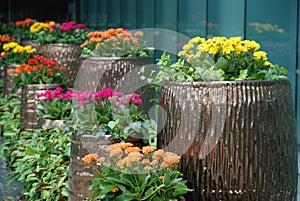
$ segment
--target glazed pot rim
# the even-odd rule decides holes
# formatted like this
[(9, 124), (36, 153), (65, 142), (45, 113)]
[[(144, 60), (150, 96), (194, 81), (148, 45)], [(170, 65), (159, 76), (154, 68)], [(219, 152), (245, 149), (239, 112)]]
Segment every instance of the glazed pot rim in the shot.
[(40, 48), (42, 46), (47, 46), (45, 45), (52, 46), (57, 46), (61, 47), (66, 46), (75, 46), (80, 48), (81, 50), (80, 45), (74, 44), (70, 44), (56, 43), (47, 43), (45, 44), (40, 44)]
[(167, 85), (176, 85), (180, 86), (187, 85), (196, 86), (215, 85), (227, 85), (238, 84), (245, 85), (249, 84), (249, 85), (262, 83), (267, 84), (272, 84), (285, 83), (290, 82), (289, 79), (285, 78), (281, 78), (283, 79), (269, 80), (245, 80), (227, 81), (208, 81), (188, 82), (178, 82), (174, 81), (164, 82), (161, 84), (162, 86)]
[(42, 88), (42, 89), (48, 86), (58, 86), (58, 87), (60, 86), (67, 87), (67, 83), (62, 83), (60, 84), (27, 84), (22, 86), (22, 88), (28, 88), (33, 87), (38, 88)]
[(148, 58), (153, 59), (152, 57), (148, 56), (139, 56), (134, 57), (93, 57), (81, 58), (84, 60), (127, 60), (140, 59), (144, 59), (144, 58), (148, 59), (150, 59)]

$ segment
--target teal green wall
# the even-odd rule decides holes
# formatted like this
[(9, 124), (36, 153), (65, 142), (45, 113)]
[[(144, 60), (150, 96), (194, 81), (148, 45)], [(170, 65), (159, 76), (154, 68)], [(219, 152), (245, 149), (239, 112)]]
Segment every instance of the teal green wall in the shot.
[[(288, 76), (291, 82), (294, 96), (297, 119), (298, 141), (300, 145), (300, 97), (300, 85), (299, 76), (296, 72), (299, 67), (299, 17), (298, 13), (299, 9), (299, 4), (298, 0), (77, 0), (76, 6), (79, 8), (80, 21), (92, 29), (102, 30), (113, 27), (121, 27), (129, 29), (148, 28), (161, 28), (171, 30), (185, 35), (191, 37), (198, 35), (202, 37), (221, 36), (241, 36), (246, 39), (252, 39), (258, 41), (261, 45), (261, 49), (267, 51), (269, 60), (287, 68), (289, 72)], [(155, 38), (156, 43), (164, 44), (166, 41), (160, 40), (160, 36)]]

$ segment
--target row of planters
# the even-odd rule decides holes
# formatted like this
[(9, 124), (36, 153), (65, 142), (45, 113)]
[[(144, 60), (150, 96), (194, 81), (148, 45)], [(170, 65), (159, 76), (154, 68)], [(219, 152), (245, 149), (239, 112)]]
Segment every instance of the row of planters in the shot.
[[(158, 60), (159, 69), (140, 68), (139, 76), (132, 76), (128, 84), (137, 85), (140, 78), (159, 91), (158, 101), (160, 105), (157, 117), (159, 125), (156, 148), (162, 148), (155, 151), (152, 143), (156, 142), (156, 123), (143, 113), (139, 108), (149, 108), (148, 99), (144, 100), (145, 107), (140, 107), (141, 100), (138, 94), (124, 94), (113, 90), (126, 74), (141, 66), (152, 63), (151, 52), (140, 38), (143, 32), (132, 33), (123, 29), (111, 29), (104, 31), (87, 32), (81, 25), (72, 22), (47, 26), (39, 32), (39, 48), (45, 57), (58, 63), (57, 67), (58, 75), (66, 78), (66, 83), (61, 78), (61, 88), (56, 88), (54, 80), (50, 80), (51, 88), (33, 89), (24, 80), (35, 80), (41, 73), (44, 80), (54, 76), (53, 69), (37, 73), (29, 69), (38, 63), (30, 62), (23, 64), (25, 71), (20, 66), (12, 72), (15, 88), (19, 79), (22, 86), (20, 123), (24, 122), (23, 111), (28, 112), (27, 118), (35, 114), (32, 125), (36, 126), (38, 117), (58, 119), (62, 120), (66, 117), (63, 129), (72, 132), (69, 173), (69, 200), (83, 200), (88, 197), (104, 200), (173, 200), (184, 194), (186, 200), (296, 200), (297, 184), (297, 156), (294, 108), (290, 84), (286, 76), (286, 69), (268, 61), (266, 54), (255, 41), (243, 40), (239, 37), (226, 38), (218, 37), (207, 39), (196, 37), (190, 40), (178, 54), (179, 59), (173, 63), (166, 52)], [(69, 64), (61, 64), (66, 68), (71, 68), (64, 74), (59, 62), (61, 57), (57, 54), (64, 45), (54, 45), (56, 55), (51, 54), (50, 48), (42, 47), (44, 43), (76, 43), (80, 44), (81, 62), (76, 55), (76, 68)], [(187, 183), (188, 188), (177, 170), (177, 165)], [(34, 103), (30, 109), (24, 106), (29, 102)], [(31, 132), (37, 132), (35, 127), (31, 127)], [(21, 126), (21, 133), (28, 128)], [(43, 80), (33, 84), (45, 84)], [(31, 97), (22, 101), (30, 93)], [(69, 54), (62, 57), (68, 60)], [(83, 35), (79, 34), (78, 29), (82, 30)], [(33, 59), (42, 58), (40, 54)], [(92, 191), (87, 190), (90, 183)], [(79, 43), (80, 39), (87, 41)], [(70, 85), (76, 89), (70, 90)]]

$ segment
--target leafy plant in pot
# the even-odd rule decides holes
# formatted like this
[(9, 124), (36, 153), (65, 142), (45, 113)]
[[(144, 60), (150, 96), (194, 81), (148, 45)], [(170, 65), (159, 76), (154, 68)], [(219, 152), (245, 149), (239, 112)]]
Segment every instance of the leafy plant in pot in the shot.
[[(291, 89), (286, 69), (270, 62), (265, 51), (260, 51), (260, 44), (255, 41), (244, 40), (240, 37), (214, 37), (210, 39), (195, 37), (188, 42), (178, 54), (179, 59), (172, 64), (170, 56), (165, 53), (158, 59), (159, 71), (155, 73), (145, 76), (143, 68), (141, 72), (142, 78), (153, 84), (160, 90), (159, 102), (166, 112), (168, 117), (166, 125), (158, 136), (158, 147), (163, 148), (167, 146), (169, 150), (178, 152), (183, 155), (180, 165), (180, 169), (188, 181), (189, 186), (196, 190), (187, 195), (188, 200), (198, 200), (204, 197), (208, 199), (227, 199), (232, 200), (239, 199), (244, 195), (236, 194), (230, 194), (231, 191), (248, 189), (246, 195), (261, 199), (272, 199), (272, 192), (284, 191), (288, 193), (281, 196), (278, 200), (295, 200), (297, 165), (295, 127), (295, 120)], [(285, 179), (276, 178), (265, 183), (261, 181), (265, 179), (261, 176), (256, 177), (257, 184), (253, 185), (250, 180), (244, 178), (253, 178), (259, 174), (256, 170), (267, 159), (274, 162), (263, 165), (269, 171), (262, 171), (266, 175), (285, 174)], [(293, 166), (283, 162), (289, 170), (278, 168), (277, 163), (285, 161), (287, 157)], [(244, 171), (238, 174), (231, 171), (231, 168), (239, 168)], [(237, 185), (233, 185), (230, 181), (234, 181), (236, 178), (241, 182)], [(246, 172), (249, 163), (251, 163), (252, 172)], [(202, 187), (207, 183), (211, 185), (207, 188)], [(287, 153), (285, 147), (291, 147)], [(200, 178), (193, 178), (196, 173)], [(273, 151), (268, 151), (271, 146)], [(205, 180), (209, 175), (209, 181)], [(223, 192), (218, 194), (213, 192)]]
[(191, 191), (193, 191), (186, 186), (186, 181), (182, 179), (182, 175), (178, 170), (178, 164), (181, 157), (174, 153), (165, 151), (161, 149), (157, 150), (150, 146), (138, 147), (134, 147), (132, 143), (117, 143), (107, 147), (105, 156), (100, 157), (96, 154), (89, 154), (84, 157), (85, 163), (92, 164), (97, 173), (90, 188), (93, 192), (90, 200), (98, 199), (103, 200), (151, 200), (155, 201), (164, 200), (168, 201), (175, 200), (186, 193)]
[(69, 196), (70, 200), (83, 199), (90, 197), (92, 192), (88, 191), (88, 187), (91, 183), (93, 177), (84, 176), (84, 179), (81, 175), (94, 175), (95, 173), (88, 165), (83, 163), (84, 156), (90, 153), (100, 153), (101, 156), (102, 149), (108, 145), (119, 142), (131, 142), (137, 146), (143, 147), (142, 146), (150, 143), (154, 146), (156, 143), (156, 122), (152, 119), (150, 119), (140, 111), (138, 109), (138, 105), (143, 103), (139, 95), (137, 94), (124, 94), (120, 92), (113, 91), (110, 87), (109, 88), (93, 93), (87, 91), (83, 92), (78, 91), (74, 91), (73, 96), (74, 101), (75, 101), (73, 109), (74, 118), (70, 124), (65, 125), (65, 129), (69, 129), (73, 130), (71, 149), (71, 158), (69, 179)]

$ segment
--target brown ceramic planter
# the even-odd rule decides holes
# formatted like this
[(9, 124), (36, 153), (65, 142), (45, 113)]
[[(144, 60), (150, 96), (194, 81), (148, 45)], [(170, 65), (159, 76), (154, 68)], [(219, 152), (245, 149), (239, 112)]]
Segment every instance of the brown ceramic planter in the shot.
[[(83, 60), (82, 59), (79, 75), (76, 80), (75, 87), (81, 90), (85, 90), (94, 91), (101, 90), (107, 88), (114, 88), (124, 80), (124, 76), (136, 68), (141, 67), (147, 64), (153, 64), (152, 58), (148, 57), (91, 57)], [(138, 76), (134, 76), (129, 79), (124, 85), (133, 86), (137, 83)]]
[(44, 44), (39, 46), (38, 53), (49, 59), (53, 58), (57, 58), (57, 63), (62, 66), (66, 67), (65, 77), (66, 76), (68, 80), (67, 84), (71, 87), (73, 86), (75, 80), (80, 67), (80, 61), (81, 49), (79, 45), (67, 44)]
[(4, 96), (8, 96), (12, 93), (13, 85), (14, 81), (13, 83), (13, 78), (15, 77), (15, 73), (9, 74), (8, 73), (9, 70), (13, 70), (15, 71), (17, 66), (19, 65), (17, 64), (7, 64), (6, 66), (5, 64), (4, 71), (3, 88), (3, 92)]
[(32, 131), (37, 128), (37, 124), (39, 117), (36, 112), (36, 106), (39, 100), (37, 98), (37, 94), (45, 92), (47, 90), (52, 90), (58, 87), (65, 88), (68, 86), (65, 84), (34, 84), (32, 85), (24, 85), (22, 88), (21, 102), (20, 119), (20, 130)]
[(188, 181), (189, 187), (195, 190), (184, 197), (190, 201), (215, 201), (219, 200), (236, 201), (251, 201), (256, 200), (267, 201), (296, 201), (297, 185), (297, 147), (294, 106), (290, 83), (288, 80), (278, 80), (276, 81), (252, 81), (218, 82), (176, 83), (166, 83), (162, 85), (160, 102), (166, 113), (167, 117), (166, 123), (158, 138), (158, 146), (182, 155), (180, 169)]

